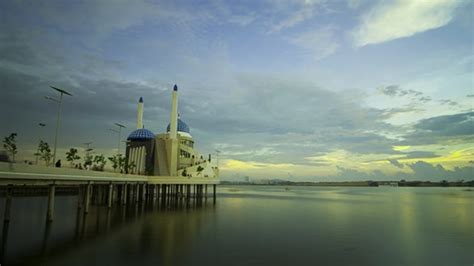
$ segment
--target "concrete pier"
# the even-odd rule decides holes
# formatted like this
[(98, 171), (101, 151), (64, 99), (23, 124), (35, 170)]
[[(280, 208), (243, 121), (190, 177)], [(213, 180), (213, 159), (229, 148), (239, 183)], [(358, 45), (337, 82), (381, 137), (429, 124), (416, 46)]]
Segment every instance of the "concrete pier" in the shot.
[(54, 207), (55, 195), (55, 191), (56, 187), (55, 184), (51, 184), (49, 187), (48, 200), (47, 219), (47, 221), (52, 221), (54, 217)]
[(90, 196), (92, 188), (90, 181), (85, 187), (84, 205), (84, 213), (88, 214), (87, 213), (89, 212)]
[(112, 207), (113, 193), (113, 187), (114, 187), (112, 183), (110, 183), (108, 189), (108, 196), (107, 194), (108, 198), (107, 200), (108, 204), (108, 208), (111, 208)]
[(81, 173), (93, 175), (67, 175), (12, 172), (0, 172), (0, 191), (4, 191), (5, 199), (4, 222), (8, 223), (11, 218), (13, 196), (28, 191), (33, 194), (39, 192), (47, 196), (47, 207), (46, 220), (50, 222), (61, 217), (55, 217), (55, 206), (61, 198), (56, 197), (59, 191), (76, 194), (78, 198), (77, 207), (77, 214), (89, 213), (91, 204), (95, 206), (103, 206), (110, 210), (115, 203), (125, 208), (129, 204), (143, 203), (158, 204), (167, 208), (173, 208), (183, 206), (191, 207), (201, 205), (208, 196), (208, 185), (213, 185), (213, 202), (216, 203), (216, 185), (219, 181), (218, 179), (177, 177), (162, 177), (127, 175), (118, 175), (110, 176), (110, 172), (102, 176), (96, 176), (101, 173), (91, 171), (81, 171)]

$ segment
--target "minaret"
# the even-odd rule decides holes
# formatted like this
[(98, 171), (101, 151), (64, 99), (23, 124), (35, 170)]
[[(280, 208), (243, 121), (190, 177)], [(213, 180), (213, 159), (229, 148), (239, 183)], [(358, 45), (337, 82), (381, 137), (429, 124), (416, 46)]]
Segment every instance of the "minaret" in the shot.
[(177, 137), (177, 128), (178, 108), (178, 103), (177, 94), (178, 88), (175, 84), (172, 93), (172, 106), (170, 118), (170, 138), (172, 139), (176, 139)]
[(169, 134), (170, 142), (170, 151), (169, 168), (170, 176), (176, 176), (177, 174), (178, 146), (177, 135), (178, 103), (177, 92), (179, 88), (175, 84), (172, 93), (172, 106), (170, 118), (170, 130)]
[(137, 116), (137, 129), (142, 129), (143, 127), (143, 110), (144, 106), (143, 99), (141, 96), (138, 103)]

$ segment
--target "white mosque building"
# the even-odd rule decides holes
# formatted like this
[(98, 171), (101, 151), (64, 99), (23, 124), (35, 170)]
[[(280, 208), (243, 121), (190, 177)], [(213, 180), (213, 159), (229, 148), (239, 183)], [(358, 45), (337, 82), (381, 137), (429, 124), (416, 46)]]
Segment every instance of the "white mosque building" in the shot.
[(172, 106), (170, 118), (170, 122), (167, 128), (167, 132), (156, 135), (149, 130), (144, 128), (143, 123), (143, 113), (144, 103), (141, 97), (138, 104), (137, 119), (137, 129), (130, 134), (127, 139), (126, 154), (126, 160), (129, 166), (129, 172), (132, 174), (166, 177), (183, 177), (190, 178), (194, 177), (207, 178), (218, 178), (219, 170), (217, 167), (211, 165), (211, 155), (206, 158), (194, 149), (194, 141), (187, 124), (178, 116), (178, 89), (176, 84), (172, 92)]

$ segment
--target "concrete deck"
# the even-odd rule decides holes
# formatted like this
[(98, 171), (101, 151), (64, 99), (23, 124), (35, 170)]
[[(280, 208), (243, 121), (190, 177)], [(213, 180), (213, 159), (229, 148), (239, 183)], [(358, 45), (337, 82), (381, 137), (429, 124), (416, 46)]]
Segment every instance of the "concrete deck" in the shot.
[(10, 184), (19, 185), (44, 185), (53, 183), (58, 184), (76, 184), (99, 183), (113, 183), (117, 184), (124, 183), (138, 183), (161, 184), (219, 184), (220, 180), (217, 178), (193, 177), (169, 176), (147, 176), (141, 175), (123, 174), (105, 171), (82, 170), (64, 167), (62, 168), (36, 166), (23, 164), (12, 164), (0, 162), (0, 185), (6, 185)]

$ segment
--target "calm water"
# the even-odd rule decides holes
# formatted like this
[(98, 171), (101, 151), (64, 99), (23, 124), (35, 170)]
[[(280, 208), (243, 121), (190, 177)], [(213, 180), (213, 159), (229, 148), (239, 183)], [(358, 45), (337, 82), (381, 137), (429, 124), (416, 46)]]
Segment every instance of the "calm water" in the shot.
[[(249, 186), (220, 186), (216, 206), (210, 202), (200, 207), (176, 210), (159, 208), (159, 206), (132, 206), (127, 209), (115, 208), (109, 212), (104, 208), (94, 208), (86, 218), (76, 217), (76, 197), (62, 197), (56, 201), (56, 220), (48, 227), (45, 222), (46, 198), (13, 198), (12, 218), (7, 231), (4, 226), (2, 237), (3, 265), (21, 264), (36, 265), (307, 265), (474, 265), (474, 191), (468, 191), (462, 188), (406, 188), (384, 187), (373, 188), (279, 187)], [(0, 212), (3, 216), (4, 202), (2, 198)]]

